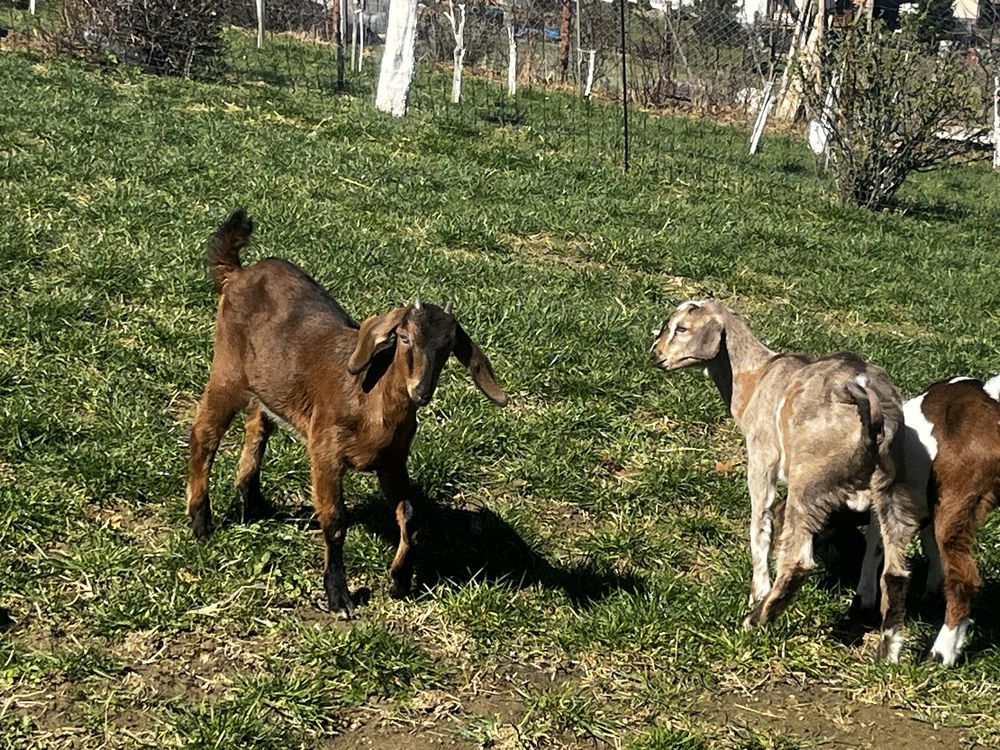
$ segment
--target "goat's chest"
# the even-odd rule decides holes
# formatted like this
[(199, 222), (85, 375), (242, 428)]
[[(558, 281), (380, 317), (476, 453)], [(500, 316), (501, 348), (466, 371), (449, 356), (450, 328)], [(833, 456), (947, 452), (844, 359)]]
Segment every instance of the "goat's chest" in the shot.
[(346, 463), (353, 469), (363, 471), (377, 470), (388, 463), (395, 463), (401, 460), (405, 462), (416, 426), (414, 422), (395, 425), (387, 425), (376, 423), (360, 423), (353, 431), (342, 436), (342, 449)]

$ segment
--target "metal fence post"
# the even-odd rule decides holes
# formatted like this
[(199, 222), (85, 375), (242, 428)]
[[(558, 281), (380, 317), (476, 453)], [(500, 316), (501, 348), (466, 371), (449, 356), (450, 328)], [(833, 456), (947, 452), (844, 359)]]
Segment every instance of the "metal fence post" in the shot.
[(264, 30), (265, 22), (264, 18), (265, 12), (265, 0), (255, 0), (257, 16), (257, 47), (258, 49), (262, 47), (264, 42)]
[(624, 143), (623, 156), (623, 168), (626, 173), (629, 167), (629, 139), (628, 104), (626, 42), (626, 0), (620, 0), (620, 25), (621, 59), (622, 96), (623, 130)]

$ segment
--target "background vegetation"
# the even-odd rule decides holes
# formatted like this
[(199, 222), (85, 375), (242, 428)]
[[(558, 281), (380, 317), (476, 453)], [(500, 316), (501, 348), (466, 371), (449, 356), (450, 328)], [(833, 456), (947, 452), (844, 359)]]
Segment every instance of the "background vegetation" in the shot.
[[(583, 147), (591, 134), (565, 131), (527, 98), (511, 110), (485, 104), (456, 118), (385, 120), (363, 99), (150, 77), (123, 68), (105, 72), (30, 52), (0, 52), (0, 296), (0, 602), (11, 618), (0, 635), (0, 747), (472, 747), (795, 748), (828, 742), (933, 747), (1000, 742), (997, 583), (1000, 577), (999, 522), (988, 522), (978, 549), (988, 590), (979, 598), (969, 664), (951, 671), (919, 663), (942, 617), (940, 604), (912, 601), (903, 665), (874, 664), (872, 633), (847, 617), (846, 552), (827, 547), (827, 564), (772, 630), (741, 632), (750, 572), (741, 441), (711, 386), (695, 372), (666, 375), (648, 365), (649, 332), (681, 298), (710, 295), (726, 298), (774, 348), (824, 351), (850, 347), (885, 365), (907, 393), (945, 375), (997, 373), (996, 228), (1000, 198), (995, 175), (984, 168), (954, 168), (906, 185), (901, 210), (879, 214), (839, 205), (802, 142), (770, 136), (754, 162), (742, 157), (745, 134), (702, 122), (666, 118), (636, 133), (668, 135), (675, 148), (636, 161), (632, 174)], [(513, 401), (505, 411), (492, 408), (454, 364), (421, 421), (411, 471), (430, 507), (433, 535), (422, 570), (423, 595), (401, 603), (387, 598), (392, 525), (374, 483), (365, 476), (350, 480), (347, 562), (351, 586), (372, 591), (359, 619), (346, 624), (323, 610), (320, 541), (308, 505), (308, 465), (300, 444), (277, 435), (265, 466), (265, 491), (284, 511), (271, 521), (241, 525), (232, 487), (239, 435), (235, 425), (215, 467), (214, 500), (223, 522), (210, 544), (194, 542), (183, 509), (186, 434), (209, 364), (215, 298), (204, 268), (204, 239), (233, 206), (246, 204), (260, 227), (249, 260), (275, 253), (301, 264), (360, 317), (412, 298), (453, 302), (461, 322), (488, 352)]]

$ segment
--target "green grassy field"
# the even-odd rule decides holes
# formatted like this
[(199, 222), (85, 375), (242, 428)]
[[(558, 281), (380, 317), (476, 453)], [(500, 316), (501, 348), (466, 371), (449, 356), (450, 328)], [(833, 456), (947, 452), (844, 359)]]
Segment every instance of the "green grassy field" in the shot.
[[(1000, 607), (1000, 516), (987, 524), (978, 547), (986, 589), (978, 600), (969, 663), (950, 671), (919, 663), (942, 618), (940, 603), (911, 602), (903, 665), (874, 664), (874, 634), (846, 616), (853, 590), (838, 581), (839, 565), (822, 566), (775, 628), (741, 631), (750, 571), (741, 440), (710, 383), (696, 373), (663, 374), (648, 365), (649, 332), (675, 303), (690, 296), (723, 296), (775, 349), (854, 349), (885, 365), (907, 394), (944, 375), (998, 373), (997, 176), (984, 167), (955, 168), (917, 179), (903, 191), (901, 210), (880, 215), (838, 205), (803, 144), (774, 135), (754, 161), (741, 155), (746, 133), (683, 118), (640, 122), (636, 169), (628, 175), (586, 140), (614, 130), (614, 111), (588, 110), (601, 129), (582, 133), (528, 98), (512, 123), (488, 107), (389, 121), (362, 98), (162, 79), (19, 53), (0, 53), (0, 603), (11, 617), (0, 636), (0, 747), (666, 748), (952, 747), (1000, 743)], [(350, 585), (372, 593), (352, 623), (327, 613), (321, 592), (322, 542), (308, 506), (309, 465), (299, 443), (276, 435), (265, 464), (264, 491), (283, 511), (273, 520), (242, 525), (233, 485), (240, 424), (227, 437), (212, 477), (219, 530), (207, 545), (194, 542), (184, 512), (187, 431), (209, 366), (215, 297), (204, 267), (205, 238), (235, 205), (246, 205), (260, 227), (247, 260), (278, 254), (304, 266), (359, 319), (413, 298), (454, 302), (457, 317), (490, 356), (512, 404), (495, 410), (453, 363), (423, 417), (409, 466), (419, 490), (432, 505), (420, 596), (401, 602), (387, 597), (392, 521), (370, 477), (353, 476), (345, 487), (353, 519), (346, 550)]]

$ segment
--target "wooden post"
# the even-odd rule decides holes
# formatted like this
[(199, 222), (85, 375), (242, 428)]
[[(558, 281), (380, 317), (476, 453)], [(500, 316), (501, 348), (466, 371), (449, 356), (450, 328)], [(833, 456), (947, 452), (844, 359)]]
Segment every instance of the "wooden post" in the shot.
[(344, 38), (342, 31), (342, 12), (341, 0), (332, 0), (331, 6), (333, 30), (336, 51), (337, 73), (337, 90), (343, 90), (345, 81)]
[(459, 14), (456, 18), (454, 0), (449, 0), (449, 7), (444, 16), (449, 20), (453, 34), (455, 45), (453, 52), (454, 67), (453, 72), (453, 80), (451, 102), (456, 104), (460, 102), (462, 78), (465, 51), (464, 44), (464, 32), (466, 17), (466, 7), (464, 3), (458, 3)]
[(582, 57), (583, 53), (581, 47), (581, 29), (580, 25), (581, 21), (581, 0), (576, 0), (575, 29), (577, 56), (576, 72), (578, 85), (582, 84)]
[(589, 50), (588, 53), (589, 58), (588, 63), (588, 69), (584, 91), (584, 97), (589, 98), (591, 94), (594, 72), (596, 50)]
[(561, 0), (560, 35), (560, 74), (561, 82), (564, 83), (568, 80), (568, 72), (570, 48), (571, 12), (571, 0)]
[(508, 19), (506, 28), (508, 37), (508, 76), (507, 80), (508, 86), (508, 94), (513, 97), (516, 93), (517, 51), (512, 17)]
[(622, 98), (623, 122), (623, 171), (627, 172), (629, 167), (629, 133), (628, 110), (627, 67), (626, 38), (626, 10), (625, 6), (626, 0), (620, 0), (620, 26), (621, 60)]
[(29, 11), (33, 16), (36, 12), (36, 0), (29, 0)]

